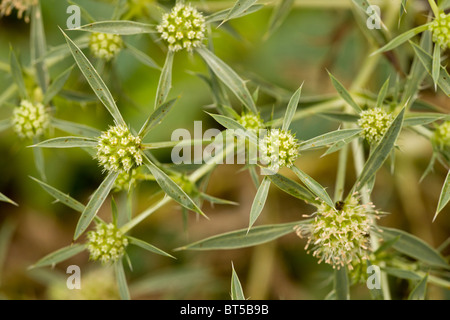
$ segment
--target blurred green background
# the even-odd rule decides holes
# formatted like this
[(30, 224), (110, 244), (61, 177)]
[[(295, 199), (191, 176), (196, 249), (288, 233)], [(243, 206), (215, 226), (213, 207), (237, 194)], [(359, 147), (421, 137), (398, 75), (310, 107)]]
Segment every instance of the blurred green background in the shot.
[[(364, 62), (367, 53), (367, 40), (359, 30), (348, 7), (316, 8), (312, 5), (295, 7), (278, 30), (266, 40), (265, 35), (272, 10), (270, 5), (257, 12), (229, 23), (242, 38), (236, 38), (222, 28), (213, 30), (213, 41), (217, 55), (229, 64), (245, 79), (262, 79), (283, 89), (283, 93), (290, 95), (304, 81), (303, 97), (318, 96), (335, 93), (325, 69), (329, 70), (348, 87)], [(254, 248), (216, 252), (175, 252), (176, 261), (130, 247), (128, 251), (133, 265), (132, 272), (127, 271), (132, 297), (138, 299), (229, 299), (232, 260), (243, 285), (245, 294), (252, 299), (322, 299), (330, 290), (332, 269), (326, 265), (318, 265), (316, 259), (304, 251), (306, 241), (291, 234), (274, 242)], [(27, 270), (28, 266), (52, 251), (70, 244), (78, 216), (73, 210), (57, 203), (28, 176), (37, 176), (29, 141), (21, 141), (12, 130), (0, 133), (0, 191), (18, 203), (18, 207), (0, 202), (0, 223), (11, 225), (12, 235), (2, 253), (4, 257), (0, 275), (0, 296), (9, 299), (70, 299), (80, 297), (65, 288), (65, 270), (70, 263), (81, 266), (84, 291), (104, 285), (106, 292), (99, 292), (101, 298), (116, 297), (113, 286), (111, 290), (106, 284), (113, 281), (109, 272), (98, 263), (89, 262), (85, 252), (50, 269), (40, 270)], [(396, 175), (391, 175), (387, 167), (380, 170), (373, 193), (373, 201), (379, 210), (390, 213), (380, 220), (380, 225), (391, 226), (411, 232), (435, 247), (445, 241), (450, 232), (449, 211), (445, 209), (435, 223), (431, 223), (446, 172), (440, 165), (419, 185), (419, 179), (427, 164), (432, 152), (430, 143), (412, 132), (405, 131), (400, 138), (401, 149), (396, 159)], [(184, 230), (180, 207), (173, 204), (165, 206), (133, 230), (133, 235), (172, 253), (172, 249), (215, 234), (247, 227), (250, 208), (256, 191), (247, 172), (238, 165), (222, 165), (213, 172), (207, 192), (212, 195), (238, 202), (239, 206), (205, 205), (204, 210), (212, 220), (189, 214), (188, 229)], [(204, 111), (213, 103), (208, 86), (193, 73), (206, 73), (205, 65), (198, 57), (182, 52), (175, 57), (171, 97), (181, 97), (165, 121), (148, 136), (147, 141), (169, 141), (172, 131), (178, 128), (193, 130), (194, 121), (203, 120), (203, 131), (212, 126), (220, 129)], [(124, 51), (100, 73), (114, 95), (127, 123), (138, 130), (152, 109), (160, 72), (145, 66)], [(80, 149), (48, 149), (44, 151), (48, 183), (84, 203), (102, 180), (102, 173), (95, 160)], [(13, 15), (0, 18), (0, 61), (8, 63), (11, 44), (25, 66), (29, 63), (29, 25)], [(265, 209), (256, 224), (279, 223), (300, 220), (304, 214), (311, 214), (314, 209), (272, 187)], [(111, 117), (100, 103), (70, 103), (60, 97), (55, 99), (56, 117), (89, 125), (104, 131), (111, 123)], [(332, 192), (336, 176), (337, 154), (321, 158), (322, 152), (306, 152), (298, 161), (298, 165)], [(59, 0), (41, 0), (48, 46), (53, 47), (65, 43), (58, 26), (65, 27), (67, 2)], [(318, 117), (310, 117), (292, 124), (299, 139), (306, 139), (337, 128), (337, 124)], [(165, 49), (146, 35), (132, 35), (124, 39), (147, 53), (160, 65), (164, 63)], [(134, 214), (139, 213), (152, 203), (152, 194), (158, 189), (153, 182), (139, 184)], [(97, 20), (108, 20), (114, 7), (107, 3), (77, 0)], [(285, 103), (280, 103), (262, 91), (257, 104), (263, 107), (263, 114), (284, 112)], [(382, 60), (366, 89), (376, 91), (393, 70)], [(92, 93), (79, 71), (75, 66), (65, 89)], [(421, 95), (425, 99), (450, 110), (448, 98), (426, 89)], [(52, 79), (74, 63), (71, 56), (49, 68)], [(395, 280), (393, 284), (395, 298), (403, 298), (408, 288), (408, 282)], [(11, 75), (0, 70), (0, 94), (12, 83)], [(353, 298), (369, 298), (368, 290), (363, 286), (355, 286)], [(355, 180), (353, 164), (349, 156), (347, 183), (347, 191)], [(132, 19), (147, 22), (159, 12), (144, 12)], [(443, 290), (430, 286), (430, 297), (440, 299), (446, 298)], [(155, 153), (162, 162), (170, 162), (170, 150)], [(0, 120), (10, 117), (11, 107), (0, 108)], [(214, 1), (213, 9), (230, 7), (233, 3)], [(110, 205), (106, 203), (99, 214), (109, 220)], [(73, 31), (67, 31), (71, 39), (82, 34)], [(204, 0), (199, 6), (206, 9), (210, 2)], [(249, 82), (249, 89), (256, 90), (255, 82)], [(18, 105), (19, 99), (10, 99), (11, 103)], [(169, 8), (170, 2), (160, 1)]]

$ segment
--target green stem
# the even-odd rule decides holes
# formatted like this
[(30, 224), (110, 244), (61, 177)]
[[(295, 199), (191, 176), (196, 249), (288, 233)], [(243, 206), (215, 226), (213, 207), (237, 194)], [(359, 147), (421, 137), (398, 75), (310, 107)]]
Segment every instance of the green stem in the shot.
[(439, 9), (437, 5), (434, 0), (428, 0), (428, 1), (433, 12), (436, 18), (437, 17), (439, 16)]
[(348, 156), (348, 145), (345, 145), (339, 152), (339, 158), (337, 174), (336, 182), (335, 187), (334, 202), (336, 202), (342, 200), (343, 198), (344, 189), (346, 173), (346, 168)]

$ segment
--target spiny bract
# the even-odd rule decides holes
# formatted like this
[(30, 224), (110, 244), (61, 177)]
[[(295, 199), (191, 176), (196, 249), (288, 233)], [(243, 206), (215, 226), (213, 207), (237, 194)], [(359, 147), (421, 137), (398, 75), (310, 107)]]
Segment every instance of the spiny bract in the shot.
[(177, 3), (171, 12), (163, 15), (161, 23), (157, 27), (157, 31), (161, 34), (161, 38), (168, 44), (169, 50), (176, 52), (182, 50), (183, 48), (190, 51), (194, 48), (201, 46), (205, 36), (206, 25), (204, 16), (189, 4)]
[(393, 120), (393, 116), (380, 108), (373, 108), (360, 112), (360, 118), (357, 123), (363, 129), (362, 134), (367, 141), (371, 144), (377, 144), (382, 138), (387, 131)]
[(443, 49), (445, 49), (450, 46), (450, 14), (447, 15), (442, 11), (434, 20), (429, 27), (429, 29), (432, 33), (432, 40), (437, 44)]
[(102, 134), (97, 145), (97, 153), (96, 157), (101, 165), (107, 170), (111, 172), (128, 172), (133, 168), (142, 165), (142, 157), (140, 150), (141, 138), (133, 136), (125, 125), (117, 125), (102, 133)]
[(334, 208), (324, 203), (317, 207), (317, 212), (313, 215), (314, 219), (308, 224), (297, 226), (296, 229), (297, 235), (302, 238), (305, 236), (308, 238), (305, 250), (312, 246), (308, 252), (313, 251), (313, 255), (319, 259), (319, 263), (324, 262), (333, 266), (333, 268), (339, 268), (347, 265), (352, 269), (351, 263), (359, 263), (363, 260), (368, 259), (369, 241), (369, 233), (373, 225), (373, 215), (371, 210), (374, 205), (360, 205), (358, 201), (355, 197), (351, 197), (347, 202), (340, 204), (339, 208)]
[(299, 143), (297, 139), (290, 132), (278, 129), (272, 129), (267, 131), (265, 137), (261, 139), (259, 145), (261, 156), (263, 163), (268, 164), (269, 168), (275, 170), (279, 168), (286, 167), (290, 168), (298, 157), (299, 155), (298, 149)]
[(108, 61), (115, 57), (120, 51), (123, 47), (123, 41), (120, 35), (103, 33), (92, 33), (90, 37), (89, 46), (92, 53), (98, 58), (103, 59)]
[(125, 249), (128, 244), (128, 240), (116, 226), (112, 223), (108, 224), (103, 223), (99, 223), (96, 227), (96, 231), (92, 231), (88, 232), (88, 240), (87, 248), (90, 253), (90, 258), (93, 260), (99, 260), (103, 263), (114, 262), (118, 260), (122, 257), (125, 252)]
[(14, 130), (21, 138), (31, 138), (37, 137), (43, 134), (48, 127), (50, 122), (50, 116), (46, 110), (43, 104), (39, 103), (33, 103), (26, 100), (22, 100), (20, 106), (13, 110), (12, 122)]

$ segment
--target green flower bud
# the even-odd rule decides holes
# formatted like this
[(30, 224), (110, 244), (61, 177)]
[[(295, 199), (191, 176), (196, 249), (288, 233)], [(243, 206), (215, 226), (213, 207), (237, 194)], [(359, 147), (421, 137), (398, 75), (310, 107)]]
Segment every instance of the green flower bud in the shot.
[(268, 165), (269, 169), (276, 170), (283, 167), (291, 167), (299, 156), (299, 141), (290, 132), (278, 129), (272, 129), (267, 131), (266, 136), (260, 140), (259, 147), (262, 161)]
[(434, 20), (429, 27), (432, 34), (432, 38), (433, 42), (440, 46), (443, 50), (450, 46), (450, 14), (447, 15), (442, 11)]
[(357, 123), (363, 130), (362, 134), (367, 141), (371, 144), (377, 144), (382, 138), (387, 131), (393, 120), (393, 116), (385, 111), (379, 108), (375, 108), (363, 111), (361, 111), (360, 118)]
[(259, 115), (260, 114), (256, 115), (251, 113), (243, 113), (239, 119), (238, 118), (238, 123), (240, 124), (248, 130), (255, 131), (257, 134), (259, 130), (264, 128), (264, 124), (262, 120)]

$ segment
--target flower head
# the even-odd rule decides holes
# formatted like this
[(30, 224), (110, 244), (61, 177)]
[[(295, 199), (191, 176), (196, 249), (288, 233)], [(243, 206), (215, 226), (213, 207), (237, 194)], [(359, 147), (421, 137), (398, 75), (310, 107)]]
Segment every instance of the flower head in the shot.
[(443, 49), (450, 47), (450, 14), (446, 14), (442, 11), (434, 20), (429, 27), (432, 34), (432, 40), (437, 44)]
[(367, 110), (361, 112), (360, 117), (357, 123), (363, 129), (362, 134), (367, 141), (371, 144), (377, 144), (382, 138), (387, 131), (393, 120), (393, 116), (380, 108), (375, 108)]
[(88, 240), (87, 248), (90, 253), (90, 258), (93, 260), (99, 260), (103, 263), (114, 262), (120, 259), (125, 252), (125, 249), (128, 244), (128, 238), (122, 234), (122, 232), (113, 224), (98, 223), (95, 230), (88, 233)]
[(140, 153), (140, 149), (141, 139), (132, 135), (129, 130), (125, 125), (117, 125), (102, 133), (96, 148), (97, 148), (97, 153), (96, 157), (101, 165), (108, 171), (117, 172), (128, 172), (133, 168), (142, 165), (142, 156)]
[(43, 134), (48, 127), (50, 122), (50, 116), (48, 112), (45, 108), (43, 104), (39, 103), (33, 103), (26, 100), (22, 100), (20, 106), (14, 109), (12, 118), (12, 122), (14, 130), (21, 138), (31, 138), (37, 137)]
[(93, 54), (97, 57), (108, 61), (115, 57), (120, 51), (123, 47), (123, 41), (120, 35), (103, 33), (92, 33), (90, 37), (89, 46)]
[(258, 132), (259, 130), (264, 128), (264, 124), (262, 119), (261, 119), (259, 115), (260, 114), (256, 115), (252, 113), (244, 113), (239, 117), (238, 122), (240, 124), (248, 130)]
[(175, 52), (184, 49), (191, 51), (193, 48), (201, 46), (205, 36), (206, 25), (204, 16), (189, 4), (177, 3), (171, 12), (163, 15), (161, 23), (157, 27), (157, 31), (161, 34), (161, 38), (167, 43), (170, 50)]
[(372, 211), (373, 205), (368, 206), (359, 204), (357, 198), (352, 197), (345, 202), (338, 202), (335, 208), (331, 207), (324, 203), (319, 206), (312, 222), (308, 224), (295, 227), (297, 235), (302, 238), (306, 235), (308, 239), (305, 249), (311, 247), (308, 252), (313, 251), (313, 255), (319, 259), (319, 263), (323, 261), (333, 266), (333, 268), (339, 268), (348, 265), (352, 269), (351, 263), (359, 263), (363, 260), (368, 259), (369, 241), (369, 233), (373, 225), (373, 216)]
[(17, 18), (20, 19), (24, 18), (25, 22), (29, 22), (29, 13), (30, 9), (33, 5), (37, 5), (38, 1), (39, 0), (2, 0), (0, 4), (0, 17), (3, 16), (9, 16), (12, 12), (13, 9), (17, 10)]
[(439, 126), (438, 126), (434, 132), (433, 139), (441, 148), (445, 146), (450, 146), (450, 121), (446, 121)]
[(299, 155), (298, 149), (299, 143), (295, 136), (288, 131), (277, 129), (272, 129), (267, 131), (265, 137), (260, 140), (259, 147), (262, 161), (268, 164), (269, 168), (275, 170), (282, 167), (286, 167), (290, 168), (298, 157)]

